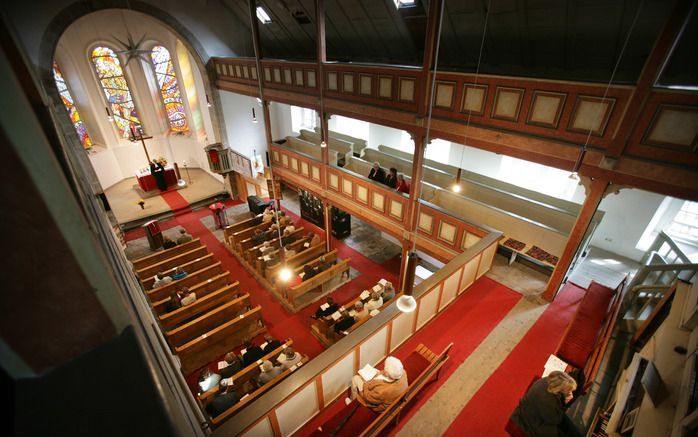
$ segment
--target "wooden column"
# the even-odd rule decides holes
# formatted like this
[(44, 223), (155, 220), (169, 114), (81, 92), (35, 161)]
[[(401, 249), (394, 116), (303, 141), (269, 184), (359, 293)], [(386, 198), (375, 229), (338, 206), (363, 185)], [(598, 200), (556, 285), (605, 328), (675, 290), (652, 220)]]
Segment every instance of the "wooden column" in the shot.
[(332, 233), (331, 207), (332, 206), (325, 202), (327, 201), (323, 201), (324, 215), (324, 223), (326, 236), (325, 240), (326, 244), (326, 252), (330, 252), (332, 249), (331, 241)]
[(404, 239), (402, 243), (401, 262), (398, 285), (399, 287), (397, 290), (401, 292), (406, 288), (405, 280), (410, 276), (415, 277), (407, 272), (409, 253), (411, 249), (411, 242)]
[(430, 73), (435, 66), (435, 62), (437, 54), (437, 49), (441, 27), (441, 18), (444, 0), (430, 0), (427, 15), (427, 24), (424, 54), (422, 68), (422, 87), (423, 93), (422, 97), (419, 101), (418, 112), (418, 117), (425, 117), (428, 113), (432, 98), (432, 93), (430, 77)]
[(408, 225), (407, 230), (414, 233), (416, 230), (418, 204), (421, 193), (421, 182), (423, 175), (423, 169), (424, 155), (426, 147), (426, 137), (422, 134), (414, 134), (413, 132), (412, 136), (414, 143), (413, 165), (412, 170), (409, 196)]
[[(320, 118), (320, 141), (329, 144), (328, 125), (328, 118), (324, 110), (324, 65), (326, 59), (325, 13), (324, 0), (315, 0), (316, 12), (316, 58), (318, 69), (317, 79), (318, 89), (318, 114)], [(327, 189), (327, 167), (329, 164), (329, 145), (321, 150), (322, 168), (322, 182), (323, 188)]]
[(543, 295), (546, 300), (551, 301), (554, 299), (563, 281), (573, 259), (582, 241), (590, 223), (604, 195), (610, 182), (600, 179), (593, 180), (591, 185), (587, 191), (587, 195), (573, 227), (563, 253), (560, 258), (549, 280)]

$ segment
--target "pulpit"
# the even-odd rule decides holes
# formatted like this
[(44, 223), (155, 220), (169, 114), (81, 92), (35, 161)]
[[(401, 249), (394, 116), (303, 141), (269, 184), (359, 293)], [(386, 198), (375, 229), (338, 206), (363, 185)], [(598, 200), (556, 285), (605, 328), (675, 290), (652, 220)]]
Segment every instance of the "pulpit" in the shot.
[(152, 220), (142, 225), (145, 231), (149, 244), (151, 250), (156, 250), (163, 246), (163, 235), (160, 228), (159, 224), (157, 220)]

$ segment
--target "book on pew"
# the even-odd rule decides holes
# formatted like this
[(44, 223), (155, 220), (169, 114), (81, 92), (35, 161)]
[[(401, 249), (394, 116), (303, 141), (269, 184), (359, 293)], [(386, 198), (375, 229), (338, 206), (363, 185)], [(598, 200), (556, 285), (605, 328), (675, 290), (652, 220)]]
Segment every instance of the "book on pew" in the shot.
[(378, 283), (379, 284), (382, 286), (385, 286), (386, 285), (388, 281), (382, 278), (382, 279), (379, 280)]
[(226, 384), (224, 385), (228, 386), (232, 386), (233, 384), (233, 378), (232, 376), (223, 380)]
[(307, 242), (303, 244), (303, 247), (306, 248), (310, 247), (310, 243), (308, 242)]
[(552, 354), (551, 354), (548, 359), (544, 366), (544, 371), (542, 377), (548, 376), (552, 371), (560, 371), (564, 372), (569, 364)]
[(360, 295), (360, 299), (363, 300), (364, 300), (370, 297), (370, 292), (368, 290), (364, 290)]
[(320, 308), (323, 312), (324, 311), (329, 307), (329, 304), (326, 303), (321, 305), (320, 304)]
[(219, 361), (217, 366), (218, 370), (221, 370), (227, 367), (228, 365), (229, 364), (225, 361)]
[(364, 381), (369, 381), (373, 379), (379, 372), (378, 369), (377, 369), (369, 364), (366, 364), (363, 368), (358, 371), (358, 373)]
[(377, 292), (375, 293), (380, 293), (383, 288), (379, 285), (374, 285), (373, 287), (373, 291)]
[(341, 314), (337, 311), (336, 310), (331, 316), (333, 320), (338, 321), (341, 316)]
[(371, 311), (370, 310), (369, 315), (372, 317), (378, 314), (380, 311), (376, 309), (375, 309)]

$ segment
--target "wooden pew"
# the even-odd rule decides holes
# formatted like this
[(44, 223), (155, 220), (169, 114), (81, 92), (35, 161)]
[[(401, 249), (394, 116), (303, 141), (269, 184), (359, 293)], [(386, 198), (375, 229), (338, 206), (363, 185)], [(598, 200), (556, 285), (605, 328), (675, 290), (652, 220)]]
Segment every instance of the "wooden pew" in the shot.
[[(228, 285), (230, 282), (230, 275), (227, 271), (187, 287), (188, 287), (190, 291), (196, 293), (197, 299)], [(171, 299), (171, 294), (161, 300), (155, 301), (152, 304), (153, 309), (157, 315), (163, 315), (168, 312), (167, 308)], [(169, 291), (174, 291), (179, 289), (179, 287), (175, 288)]]
[[(265, 274), (267, 261), (264, 260), (262, 256), (257, 256), (250, 265), (251, 265), (263, 278)], [(286, 246), (289, 250), (293, 250), (297, 252), (304, 247), (302, 246), (311, 240), (307, 237), (303, 237), (287, 246)], [(278, 249), (271, 253), (278, 254)]]
[[(217, 264), (212, 254), (209, 254), (199, 259), (185, 263), (179, 266), (183, 270), (189, 274), (181, 279), (172, 282), (156, 289), (151, 289), (154, 282), (154, 277), (151, 277), (141, 281), (141, 282), (152, 302), (153, 301), (160, 300), (171, 294), (171, 288), (174, 287), (184, 285), (189, 286), (191, 279), (190, 277), (193, 273), (198, 272), (206, 267), (213, 266)], [(172, 275), (176, 268), (172, 268), (163, 272), (167, 275)], [(190, 283), (194, 284), (201, 281), (200, 280)], [(156, 293), (157, 297), (153, 297), (152, 293)]]
[[(254, 265), (256, 259), (259, 255), (259, 250), (264, 244), (260, 244), (245, 250), (243, 257), (250, 265)], [(304, 231), (304, 227), (300, 227), (289, 235), (298, 239), (302, 237)], [(268, 240), (270, 246), (278, 249), (280, 246), (280, 239), (278, 237)]]
[[(237, 372), (237, 373), (233, 375), (234, 390), (238, 390), (242, 384), (250, 379), (250, 375), (254, 375), (255, 370), (260, 373), (259, 364), (255, 362)], [(293, 346), (293, 340), (289, 339), (282, 345), (263, 356), (260, 361), (270, 360), (272, 363), (276, 362), (276, 358), (288, 347)], [(219, 391), (219, 387), (215, 386), (198, 396), (198, 400), (204, 409), (213, 399)]]
[(132, 262), (134, 271), (142, 270), (146, 267), (173, 257), (201, 246), (201, 240), (197, 238), (190, 241), (165, 250), (154, 253), (138, 259)]
[[(252, 248), (257, 245), (252, 238), (252, 235), (250, 237), (238, 242), (237, 248), (237, 252), (243, 257), (244, 257), (248, 250)], [(285, 231), (286, 226), (281, 226), (279, 233), (283, 235), (284, 229)], [(276, 237), (278, 240), (278, 232), (273, 232)], [(273, 238), (268, 241), (274, 240)]]
[(213, 309), (186, 323), (164, 333), (170, 344), (174, 347), (180, 346), (217, 327), (228, 321), (238, 317), (238, 315), (242, 310), (243, 314), (250, 303), (249, 294), (245, 294)]
[(350, 258), (348, 258), (320, 273), (312, 278), (286, 290), (286, 297), (293, 307), (297, 307), (297, 301), (299, 297), (312, 292), (316, 292), (325, 293), (325, 285), (331, 282), (337, 276), (349, 275), (349, 268)]
[(143, 281), (151, 278), (160, 271), (164, 272), (182, 265), (188, 262), (204, 256), (208, 253), (206, 246), (202, 246), (192, 250), (179, 254), (171, 258), (155, 263), (140, 270), (136, 271), (137, 276)]
[(174, 330), (176, 326), (197, 318), (217, 308), (223, 307), (224, 305), (239, 299), (245, 302), (249, 302), (249, 294), (240, 295), (239, 290), (239, 283), (235, 282), (234, 284), (230, 284), (213, 291), (199, 298), (198, 294), (195, 302), (171, 312), (161, 315), (159, 319), (164, 330)]
[[(286, 259), (286, 265), (290, 268), (295, 268), (303, 265), (309, 261), (325, 253), (325, 246), (324, 242), (320, 242), (314, 246), (312, 246), (304, 251)], [(265, 274), (266, 279), (271, 283), (274, 284), (278, 275), (278, 271), (282, 266), (280, 263), (272, 267), (267, 268)]]
[(221, 414), (211, 419), (211, 424), (214, 426), (218, 426), (228, 418), (234, 415), (288, 376), (303, 365), (307, 363), (309, 359), (307, 355), (303, 355), (301, 361), (294, 367), (287, 369), (275, 378), (258, 388), (257, 388), (243, 396), (238, 403)]
[(238, 222), (228, 226), (224, 230), (224, 241), (229, 244), (229, 239), (234, 233), (259, 224), (262, 218), (261, 214), (255, 217)]
[(336, 263), (338, 259), (338, 253), (336, 249), (335, 249), (330, 252), (321, 255), (309, 261), (302, 265), (298, 266), (294, 268), (294, 273), (297, 275), (304, 272), (305, 266), (310, 266), (311, 268), (315, 268), (323, 263), (322, 259), (324, 258), (324, 263), (330, 263)]
[(188, 375), (243, 343), (246, 338), (252, 338), (266, 331), (261, 316), (261, 307), (257, 306), (250, 311), (225, 323), (182, 345), (175, 348), (175, 353), (179, 356), (184, 374)]
[(237, 252), (241, 251), (237, 248), (242, 241), (252, 237), (256, 230), (265, 231), (272, 225), (271, 221), (266, 223), (262, 223), (258, 225), (238, 231), (233, 233), (230, 238), (231, 244), (232, 249)]

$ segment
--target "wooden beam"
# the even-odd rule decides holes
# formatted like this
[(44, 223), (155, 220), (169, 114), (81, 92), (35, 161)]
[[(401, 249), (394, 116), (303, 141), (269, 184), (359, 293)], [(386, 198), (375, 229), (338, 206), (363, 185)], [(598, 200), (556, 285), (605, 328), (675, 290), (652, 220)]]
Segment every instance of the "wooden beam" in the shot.
[(426, 117), (431, 103), (432, 97), (431, 80), (430, 82), (431, 72), (435, 66), (435, 61), (438, 54), (438, 43), (440, 38), (444, 0), (430, 0), (427, 15), (427, 25), (424, 49), (424, 54), (422, 66), (422, 85), (421, 89), (424, 90), (423, 97), (419, 100), (418, 113), (418, 117)]
[(597, 179), (592, 182), (579, 214), (572, 229), (568, 240), (564, 250), (549, 280), (543, 295), (546, 300), (552, 301), (555, 297), (582, 241), (590, 223), (604, 195), (609, 184), (607, 180)]
[(607, 155), (614, 157), (620, 157), (626, 148), (633, 132), (637, 128), (644, 128), (637, 125), (652, 91), (653, 86), (661, 73), (664, 66), (672, 52), (696, 4), (694, 0), (677, 0), (675, 5), (643, 67), (620, 125), (607, 151)]
[[(263, 75), (261, 63), (262, 55), (263, 55), (261, 46), (259, 30), (259, 23), (256, 14), (256, 7), (257, 5), (255, 0), (248, 0), (250, 23), (252, 31), (255, 60), (257, 72), (257, 78), (259, 89), (259, 94), (262, 101), (262, 112), (264, 123), (265, 138), (268, 146), (273, 141), (272, 136), (269, 109), (269, 103), (266, 99), (264, 93), (264, 89), (262, 85), (263, 80), (262, 79)], [(279, 206), (279, 202), (277, 199), (277, 207)]]

